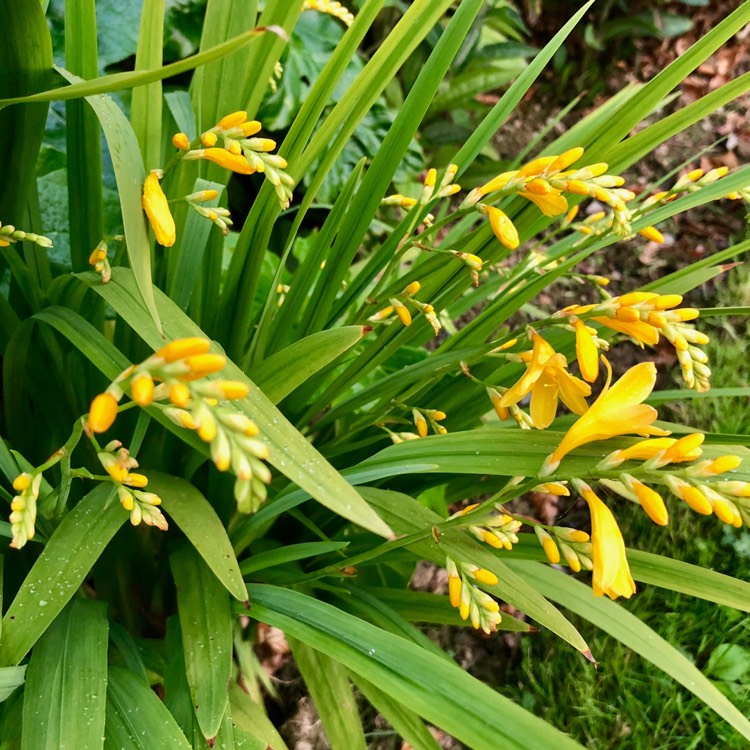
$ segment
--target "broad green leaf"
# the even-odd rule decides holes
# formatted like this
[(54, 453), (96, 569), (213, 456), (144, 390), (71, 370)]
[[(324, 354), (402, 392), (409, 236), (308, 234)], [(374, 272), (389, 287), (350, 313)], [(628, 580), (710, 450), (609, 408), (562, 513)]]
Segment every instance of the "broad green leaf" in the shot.
[(340, 663), (300, 641), (289, 639), (296, 664), (299, 668), (319, 715), (332, 750), (366, 750), (366, 742), (354, 694), (345, 669)]
[(507, 564), (541, 590), (546, 596), (591, 622), (658, 667), (701, 699), (747, 739), (750, 740), (750, 721), (681, 653), (638, 618), (616, 603), (602, 597), (595, 597), (590, 587), (559, 571), (536, 562), (511, 561)]
[(379, 711), (413, 750), (440, 750), (440, 747), (418, 715), (383, 691), (359, 675), (352, 675), (352, 681), (369, 702)]
[(229, 697), (234, 725), (252, 737), (262, 740), (265, 744), (267, 750), (288, 750), (286, 745), (266, 714), (264, 708), (255, 703), (236, 683), (230, 687)]
[(186, 672), (196, 717), (204, 737), (211, 739), (218, 734), (228, 703), (227, 691), (232, 669), (232, 616), (227, 593), (196, 551), (192, 547), (184, 546), (169, 557), (175, 581)]
[(8, 699), (16, 688), (24, 684), (27, 667), (25, 664), (21, 666), (3, 667), (0, 668), (0, 703)]
[[(102, 162), (99, 121), (89, 105), (84, 101), (77, 100), (66, 103), (66, 170), (68, 194), (71, 262), (74, 271), (84, 271), (88, 266), (88, 258), (91, 252), (103, 238), (103, 207)], [(79, 2), (65, 3), (65, 65), (70, 72), (84, 79), (97, 77), (98, 68), (97, 29), (95, 0), (80, 0)]]
[[(382, 536), (389, 536), (391, 531), (349, 484), (336, 472), (304, 437), (292, 427), (286, 419), (236, 365), (229, 361), (223, 373), (225, 377), (246, 382), (250, 388), (249, 396), (235, 404), (257, 422), (261, 432), (261, 437), (270, 447), (270, 462), (322, 504), (340, 515)], [(160, 348), (164, 342), (137, 297), (133, 278), (128, 270), (115, 268), (111, 282), (103, 286), (100, 280), (91, 273), (80, 277), (110, 303), (132, 328), (154, 349)], [(157, 290), (158, 307), (165, 322), (165, 335), (169, 339), (206, 335), (170, 299)]]
[(87, 577), (92, 567), (116, 532), (127, 519), (127, 515), (113, 498), (111, 484), (100, 484), (91, 491), (62, 521), (48, 542), (18, 591), (3, 619), (2, 639), (0, 643), (0, 666), (17, 665), (59, 614)]
[[(152, 286), (151, 251), (145, 216), (142, 207), (142, 192), (145, 175), (141, 154), (135, 134), (124, 114), (111, 97), (99, 95), (86, 98), (100, 121), (109, 149), (116, 178), (129, 261), (140, 294), (157, 329), (161, 330), (158, 312), (155, 305)], [(68, 80), (75, 81), (79, 79), (66, 71), (59, 70)]]
[(120, 750), (154, 750), (158, 748), (173, 750), (192, 750), (191, 746), (168, 710), (153, 691), (128, 670), (114, 666), (110, 667), (107, 689), (107, 710), (105, 728), (105, 747)]
[(348, 546), (350, 542), (308, 542), (296, 544), (286, 545), (279, 548), (255, 554), (244, 560), (240, 566), (241, 573), (247, 576), (257, 571), (316, 556), (344, 549)]
[[(133, 89), (131, 103), (131, 122), (139, 145), (146, 170), (160, 168), (162, 164), (161, 152), (162, 148), (161, 130), (162, 126), (162, 84), (160, 80)], [(165, 0), (143, 0), (135, 62), (135, 71), (158, 69), (163, 63)]]
[(91, 80), (78, 82), (68, 86), (48, 90), (26, 96), (17, 96), (0, 99), (0, 108), (15, 104), (35, 102), (63, 101), (113, 92), (145, 85), (187, 72), (241, 48), (265, 32), (271, 32), (285, 37), (285, 33), (279, 28), (270, 27), (263, 29), (254, 29), (238, 35), (223, 43), (197, 54), (159, 68), (145, 71), (117, 73)]
[(277, 404), (311, 377), (361, 340), (365, 332), (363, 326), (347, 326), (319, 332), (308, 336), (271, 356), (252, 369), (254, 380), (271, 402)]
[(247, 600), (247, 591), (240, 573), (240, 569), (225, 529), (215, 511), (200, 491), (184, 479), (156, 472), (149, 472), (149, 490), (155, 492), (162, 500), (162, 507), (180, 528), (216, 577), (231, 595), (240, 601)]
[(412, 643), (343, 612), (330, 605), (294, 591), (263, 585), (252, 585), (250, 591), (253, 604), (252, 617), (274, 626), (345, 665), (351, 671), (362, 676), (395, 700), (446, 731), (468, 746), (480, 748), (527, 748), (534, 750), (544, 747), (579, 748), (578, 744), (477, 680), (449, 661), (429, 653)]
[(60, 750), (64, 748), (103, 748), (106, 700), (108, 627), (106, 603), (75, 598), (60, 614), (35, 645), (28, 669), (24, 696), (22, 750)]
[[(47, 85), (52, 63), (52, 51), (50, 34), (39, 2), (16, 2), (4, 0), (0, 5), (0, 14), (3, 20), (3, 41), (0, 45), (0, 97), (20, 96), (39, 91)], [(0, 182), (0, 211), (3, 223), (23, 226), (27, 202), (32, 194), (36, 171), (35, 166), (43, 136), (48, 106), (41, 104), (0, 113), (0, 132), (4, 135), (0, 141), (0, 156), (7, 178)]]

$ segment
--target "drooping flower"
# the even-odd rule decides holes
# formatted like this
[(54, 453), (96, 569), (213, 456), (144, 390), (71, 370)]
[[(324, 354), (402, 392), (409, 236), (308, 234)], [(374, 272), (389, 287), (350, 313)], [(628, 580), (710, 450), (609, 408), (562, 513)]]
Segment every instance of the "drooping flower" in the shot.
[(531, 392), (531, 417), (536, 428), (543, 429), (549, 426), (554, 419), (560, 398), (571, 411), (581, 415), (589, 408), (584, 398), (592, 393), (590, 386), (567, 372), (567, 361), (563, 355), (554, 351), (547, 341), (534, 331), (532, 335), (533, 347), (530, 355), (526, 372), (517, 382), (502, 395), (498, 405), (506, 408), (515, 404)]
[(615, 600), (619, 595), (629, 599), (636, 589), (628, 564), (623, 538), (616, 520), (610, 509), (593, 491), (588, 484), (578, 481), (577, 488), (588, 504), (591, 516), (592, 530), (591, 536), (593, 563), (593, 574), (592, 585), (595, 596), (606, 595)]
[(143, 188), (142, 204), (159, 244), (166, 247), (174, 245), (176, 238), (176, 228), (167, 199), (162, 189), (159, 181), (162, 176), (161, 170), (152, 170), (146, 178)]
[(557, 448), (546, 459), (540, 472), (540, 476), (547, 476), (556, 470), (564, 456), (576, 448), (587, 443), (633, 433), (645, 436), (665, 436), (670, 432), (651, 426), (658, 416), (657, 409), (642, 403), (652, 391), (656, 380), (656, 368), (652, 362), (643, 362), (631, 368), (610, 388), (612, 373), (607, 360), (603, 358), (608, 370), (607, 382), (602, 392), (590, 407), (570, 428)]
[(501, 210), (493, 206), (485, 205), (481, 208), (488, 216), (492, 230), (498, 240), (506, 247), (511, 250), (516, 249), (519, 245), (519, 238), (517, 230), (508, 216)]

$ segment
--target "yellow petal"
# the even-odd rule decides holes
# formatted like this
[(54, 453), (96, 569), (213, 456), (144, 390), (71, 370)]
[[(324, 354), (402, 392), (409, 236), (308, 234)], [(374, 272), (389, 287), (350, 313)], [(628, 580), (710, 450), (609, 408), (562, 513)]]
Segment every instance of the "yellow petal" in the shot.
[(538, 195), (525, 191), (520, 191), (519, 195), (526, 198), (534, 203), (541, 210), (543, 214), (549, 217), (554, 217), (566, 213), (568, 209), (568, 204), (566, 198), (558, 191), (553, 191), (545, 195)]
[(153, 170), (146, 178), (143, 188), (142, 204), (159, 244), (166, 247), (174, 245), (176, 238), (176, 232), (175, 223), (171, 213), (167, 199), (159, 183), (159, 170)]
[(582, 375), (585, 381), (593, 382), (597, 379), (599, 372), (599, 361), (598, 350), (592, 335), (583, 321), (579, 319), (574, 322), (576, 341), (576, 353), (579, 366)]
[(552, 422), (556, 415), (558, 400), (559, 387), (555, 381), (545, 369), (541, 374), (532, 389), (531, 405), (530, 414), (535, 427), (538, 429), (546, 429)]

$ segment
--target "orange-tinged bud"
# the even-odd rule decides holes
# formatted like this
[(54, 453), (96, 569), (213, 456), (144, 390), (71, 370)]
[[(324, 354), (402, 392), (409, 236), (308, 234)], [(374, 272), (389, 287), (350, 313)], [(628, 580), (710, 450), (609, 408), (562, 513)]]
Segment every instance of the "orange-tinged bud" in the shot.
[(660, 295), (652, 301), (652, 307), (657, 310), (665, 310), (679, 305), (682, 303), (683, 299), (682, 295), (676, 294), (668, 294), (666, 295)]
[(105, 392), (96, 396), (91, 405), (90, 409), (88, 422), (90, 430), (95, 433), (102, 433), (107, 431), (114, 422), (117, 414), (118, 403), (114, 396), (109, 392)]
[(247, 121), (247, 111), (237, 111), (223, 117), (217, 125), (217, 128), (224, 130), (228, 130), (241, 125)]
[(152, 170), (144, 182), (142, 200), (143, 208), (154, 231), (157, 240), (163, 247), (170, 247), (175, 244), (176, 236), (175, 223), (171, 213), (167, 199), (160, 185), (159, 180), (161, 174), (159, 170)]
[(140, 406), (145, 407), (149, 406), (153, 402), (154, 388), (154, 381), (148, 373), (142, 372), (135, 375), (131, 382), (131, 398)]
[(191, 393), (189, 387), (183, 383), (174, 383), (169, 390), (169, 399), (174, 405), (182, 408), (189, 404), (191, 397)]
[(436, 183), (437, 174), (437, 170), (431, 167), (428, 171), (424, 181), (424, 187), (434, 187)]
[(216, 421), (210, 413), (204, 413), (201, 418), (200, 424), (198, 426), (198, 436), (205, 442), (211, 442), (217, 436), (217, 428)]
[(237, 155), (231, 153), (225, 149), (213, 147), (188, 152), (185, 158), (196, 159), (206, 159), (224, 168), (240, 174), (252, 174), (256, 171), (243, 155)]
[(210, 353), (198, 354), (186, 357), (183, 360), (189, 369), (189, 373), (178, 377), (183, 380), (191, 380), (201, 378), (205, 376), (222, 370), (226, 364), (226, 359), (223, 355)]
[(449, 594), (450, 602), (453, 607), (458, 607), (460, 603), (460, 597), (462, 585), (460, 577), (456, 576), (449, 576)]
[(406, 306), (397, 299), (394, 298), (389, 300), (398, 317), (404, 326), (409, 326), (412, 322), (412, 318), (410, 312)]
[(89, 265), (95, 265), (105, 259), (106, 259), (107, 255), (106, 244), (103, 248), (101, 242), (92, 252), (89, 258)]
[(538, 195), (548, 195), (552, 190), (552, 188), (548, 182), (541, 178), (536, 178), (526, 183), (525, 188), (527, 191)]
[(438, 410), (431, 410), (429, 413), (433, 420), (440, 421), (444, 420), (447, 416), (445, 412)]
[(719, 498), (713, 500), (713, 511), (719, 519), (725, 523), (730, 524), (734, 524), (735, 515), (729, 503)]
[(645, 238), (656, 243), (661, 244), (665, 243), (665, 238), (659, 230), (652, 226), (650, 226), (640, 230), (639, 234)]
[(155, 356), (163, 359), (165, 363), (170, 363), (189, 356), (204, 354), (208, 352), (210, 347), (210, 340), (198, 337), (189, 337), (175, 340), (167, 344), (156, 352)]
[(705, 439), (705, 434), (697, 432), (687, 435), (677, 440), (667, 448), (662, 459), (672, 462), (690, 461), (694, 460), (700, 456), (702, 452), (700, 447), (703, 443)]
[(172, 143), (176, 149), (185, 151), (189, 150), (190, 146), (190, 141), (187, 135), (183, 131), (175, 134), (172, 138)]
[(416, 427), (418, 433), (420, 437), (426, 437), (428, 433), (428, 425), (426, 420), (422, 414), (417, 409), (413, 409), (412, 412), (413, 420)]
[(206, 132), (201, 135), (201, 142), (205, 147), (210, 148), (215, 146), (218, 139), (216, 133), (212, 132)]

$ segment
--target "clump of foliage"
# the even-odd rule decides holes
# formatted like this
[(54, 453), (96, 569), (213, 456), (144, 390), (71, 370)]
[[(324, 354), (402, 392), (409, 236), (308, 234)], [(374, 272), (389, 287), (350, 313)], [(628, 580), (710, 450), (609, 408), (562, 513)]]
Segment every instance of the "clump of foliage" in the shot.
[[(580, 261), (622, 242), (661, 241), (657, 224), (688, 208), (721, 199), (748, 200), (749, 170), (691, 170), (666, 189), (636, 196), (618, 173), (747, 87), (743, 78), (628, 137), (683, 78), (750, 20), (744, 5), (650, 83), (615, 97), (540, 153), (486, 179), (466, 182), (464, 175), (587, 11), (583, 6), (532, 61), (452, 157), (429, 168), (413, 191), (393, 186), (443, 80), (485, 5), (482, 0), (415, 0), (369, 57), (358, 55), (386, 0), (366, 0), (356, 13), (329, 0), (207, 2), (198, 54), (162, 66), (164, 2), (144, 1), (133, 72), (98, 76), (96, 7), (90, 1), (65, 4), (65, 67), (53, 67), (50, 36), (41, 5), (6, 3), (7, 34), (0, 116), (8, 134), (0, 145), (15, 181), (0, 186), (0, 235), (7, 285), (0, 302), (3, 355), (4, 437), (0, 450), (8, 514), (0, 661), (4, 692), (0, 736), (5, 747), (286, 747), (264, 710), (263, 691), (273, 692), (253, 649), (260, 622), (283, 630), (334, 748), (365, 748), (363, 724), (352, 707), (355, 688), (413, 748), (437, 747), (426, 721), (472, 747), (579, 747), (576, 741), (460, 669), (414, 625), (428, 622), (525, 633), (532, 627), (500, 606), (510, 604), (593, 662), (598, 658), (560, 606), (600, 627), (689, 689), (742, 736), (750, 738), (748, 719), (689, 660), (616, 602), (645, 582), (746, 611), (749, 584), (696, 565), (627, 548), (615, 515), (643, 512), (661, 527), (680, 504), (733, 530), (750, 523), (750, 474), (741, 466), (745, 448), (683, 425), (664, 424), (651, 404), (657, 367), (646, 360), (615, 376), (606, 354), (624, 338), (650, 348), (664, 338), (675, 350), (686, 392), (708, 392), (711, 375), (697, 309), (682, 306), (682, 294), (714, 276), (749, 247), (741, 242), (643, 288), (609, 291), (607, 277), (578, 273)], [(50, 101), (65, 101), (65, 215), (70, 253), (50, 263), (51, 232), (36, 172)], [(294, 91), (301, 77), (284, 50), (309, 13), (342, 32), (285, 122), (283, 141), (271, 138), (259, 113), (272, 113), (274, 92)], [(351, 143), (400, 69), (437, 24), (443, 29), (391, 123), (357, 161), (348, 161)], [(529, 489), (586, 500), (592, 530), (547, 524), (516, 512), (511, 502)], [(580, 285), (582, 303), (544, 312), (531, 302), (562, 277)], [(408, 581), (420, 559), (446, 567), (446, 594), (410, 591)], [(251, 198), (246, 216), (229, 208), (229, 181)], [(162, 80), (194, 70), (189, 88), (164, 92)], [(531, 324), (514, 329), (520, 311), (535, 310)], [(110, 94), (132, 91), (125, 109)]]

